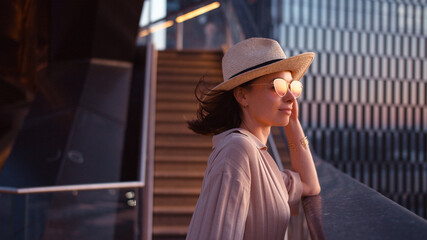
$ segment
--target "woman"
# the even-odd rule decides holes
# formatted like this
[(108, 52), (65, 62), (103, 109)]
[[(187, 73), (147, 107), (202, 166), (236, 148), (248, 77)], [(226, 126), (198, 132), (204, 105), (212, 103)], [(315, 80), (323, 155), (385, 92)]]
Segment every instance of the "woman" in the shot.
[[(279, 44), (274, 40), (262, 38), (252, 38), (243, 41), (230, 48), (223, 58), (222, 65), (224, 82), (215, 87), (203, 96), (197, 97), (200, 103), (197, 119), (188, 122), (189, 128), (199, 134), (213, 135), (213, 150), (209, 158), (201, 192), (188, 230), (187, 239), (284, 239), (291, 212), (296, 213), (301, 196), (317, 195), (321, 191), (312, 157), (298, 118), (298, 107), (296, 99), (300, 94), (302, 87), (299, 81), (310, 65), (314, 57), (314, 53), (304, 53), (287, 59)], [(287, 170), (280, 172), (267, 150), (266, 145), (271, 126), (283, 126), (288, 140), (293, 171)]]

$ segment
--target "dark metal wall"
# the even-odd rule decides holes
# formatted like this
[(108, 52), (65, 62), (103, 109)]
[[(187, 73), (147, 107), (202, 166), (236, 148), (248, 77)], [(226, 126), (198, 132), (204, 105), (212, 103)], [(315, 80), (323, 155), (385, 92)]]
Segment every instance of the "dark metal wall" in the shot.
[(351, 176), (363, 182), (422, 217), (427, 218), (427, 2), (423, 1), (371, 0), (330, 1), (310, 0), (292, 1), (275, 1), (272, 10), (274, 35), (287, 50), (285, 54), (289, 56), (308, 51), (314, 51), (317, 55), (311, 68), (303, 80), (304, 92), (300, 100), (301, 117), (303, 126), (317, 154)]
[[(30, 71), (24, 71), (27, 82), (33, 82), (35, 97), (24, 123), (11, 149), (11, 153), (6, 162), (0, 175), (0, 183), (6, 186), (22, 187), (121, 181), (121, 161), (126, 127), (128, 102), (138, 25), (143, 1), (133, 0), (121, 2), (92, 0), (94, 1), (65, 1), (37, 2), (27, 1), (16, 7), (26, 9), (19, 20), (24, 23), (27, 18), (32, 19), (39, 15), (47, 19), (43, 28), (31, 25), (21, 30), (20, 34), (27, 34), (47, 36), (44, 65), (38, 68), (43, 69), (44, 75), (36, 77), (35, 73), (37, 69), (35, 63), (29, 66)], [(16, 54), (25, 62), (35, 61), (38, 51), (37, 47), (32, 54), (19, 56), (20, 48), (10, 50), (10, 55)], [(33, 38), (25, 38), (27, 45), (37, 46), (38, 42)], [(20, 76), (16, 72), (15, 85)], [(98, 170), (101, 163), (103, 166), (102, 171)]]
[[(0, 111), (0, 186), (14, 188), (113, 182), (124, 180), (136, 180), (137, 164), (124, 161), (123, 152), (125, 143), (131, 82), (140, 14), (142, 9), (143, 1), (138, 0), (117, 1), (113, 0), (39, 1), (1, 1), (0, 7)], [(1, 215), (0, 239), (26, 239), (28, 233), (36, 239), (58, 239), (81, 232), (81, 224), (68, 224), (71, 228), (70, 232), (65, 231), (65, 226), (56, 226), (55, 218), (60, 210), (67, 209), (67, 202), (73, 203), (78, 197), (65, 194), (45, 194), (35, 212), (28, 214), (35, 205), (29, 205), (29, 195), (20, 195), (9, 197), (2, 194), (0, 212), (8, 213)], [(114, 225), (110, 225), (105, 234), (115, 240), (124, 236), (114, 236)], [(122, 201), (119, 194), (111, 194), (110, 200), (118, 202)], [(113, 224), (118, 215), (110, 214), (107, 218)], [(136, 156), (131, 156), (132, 161), (138, 160)], [(129, 231), (130, 236), (138, 233)], [(16, 206), (11, 209), (8, 205)]]
[(47, 1), (43, 0), (38, 1), (26, 0), (20, 0), (16, 1), (1, 1), (0, 4), (0, 170), (12, 148), (13, 142), (19, 130), (31, 104), (34, 98), (37, 87), (37, 79), (43, 77), (48, 59), (48, 15)]

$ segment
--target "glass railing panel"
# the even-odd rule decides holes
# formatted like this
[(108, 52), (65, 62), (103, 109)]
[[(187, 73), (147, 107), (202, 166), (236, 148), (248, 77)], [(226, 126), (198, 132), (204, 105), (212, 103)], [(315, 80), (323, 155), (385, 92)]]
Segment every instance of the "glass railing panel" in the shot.
[[(167, 48), (167, 42), (175, 42), (176, 36), (175, 31), (176, 25), (173, 20), (165, 19), (154, 23), (150, 25), (147, 25), (140, 29), (137, 39), (137, 46), (146, 46), (151, 37), (151, 42), (155, 45), (157, 50), (163, 50)], [(169, 45), (172, 44), (173, 46), (173, 43), (168, 43)]]
[(18, 195), (4, 194), (0, 195), (0, 203), (11, 206), (8, 208), (2, 208), (2, 213), (0, 216), (0, 239), (21, 239), (28, 240), (51, 239), (89, 240), (94, 239), (112, 240), (115, 239), (135, 239), (139, 233), (137, 230), (139, 226), (137, 209), (140, 204), (140, 189), (136, 188), (129, 188), (127, 189), (112, 189), (77, 191), (45, 193)]
[[(171, 49), (190, 49), (198, 50), (202, 49), (209, 50), (216, 50), (221, 49), (226, 42), (228, 26), (224, 14), (224, 10), (221, 3), (213, 1), (205, 1), (199, 5), (195, 5), (187, 10), (166, 17), (160, 21), (150, 23), (150, 25), (142, 26), (137, 40), (137, 45), (144, 45), (147, 43), (149, 35), (158, 50)], [(181, 21), (178, 17), (187, 16), (189, 12), (193, 12), (194, 11), (198, 12), (195, 14), (200, 14)], [(198, 10), (205, 8), (211, 6), (207, 12), (202, 13)]]
[(13, 223), (12, 225), (13, 219), (12, 203), (13, 197), (16, 195), (4, 193), (0, 193), (0, 205), (2, 206), (0, 209), (0, 239), (12, 239), (13, 233)]
[(183, 28), (183, 49), (220, 49), (225, 42), (226, 28), (223, 15), (221, 10), (222, 9), (218, 8), (209, 12), (181, 23)]

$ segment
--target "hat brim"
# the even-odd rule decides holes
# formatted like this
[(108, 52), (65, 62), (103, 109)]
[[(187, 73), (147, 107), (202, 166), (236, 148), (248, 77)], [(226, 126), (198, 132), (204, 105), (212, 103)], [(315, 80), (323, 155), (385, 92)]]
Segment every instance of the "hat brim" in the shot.
[(311, 52), (307, 52), (301, 54), (284, 59), (274, 63), (257, 68), (241, 74), (230, 79), (216, 86), (211, 90), (220, 91), (227, 91), (233, 89), (238, 86), (244, 83), (265, 75), (277, 72), (286, 71), (290, 71), (294, 80), (300, 80), (306, 72), (314, 59), (315, 53)]

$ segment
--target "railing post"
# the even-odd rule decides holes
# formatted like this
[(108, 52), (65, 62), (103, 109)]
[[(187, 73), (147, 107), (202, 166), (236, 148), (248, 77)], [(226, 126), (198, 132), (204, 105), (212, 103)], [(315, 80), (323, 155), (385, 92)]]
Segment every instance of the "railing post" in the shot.
[(183, 48), (183, 31), (184, 25), (183, 27), (183, 22), (179, 22), (178, 24), (177, 22), (176, 35), (176, 49), (178, 50), (182, 50)]
[(141, 200), (142, 200), (140, 209), (141, 223), (141, 240), (152, 240), (153, 204), (154, 160), (155, 122), (155, 110), (156, 88), (157, 56), (157, 52), (154, 46), (149, 40), (147, 46), (146, 71), (144, 93), (144, 102), (142, 130), (141, 149), (141, 167), (146, 169), (141, 169), (141, 173), (146, 173), (140, 177), (142, 182), (143, 180), (145, 184), (141, 196)]

